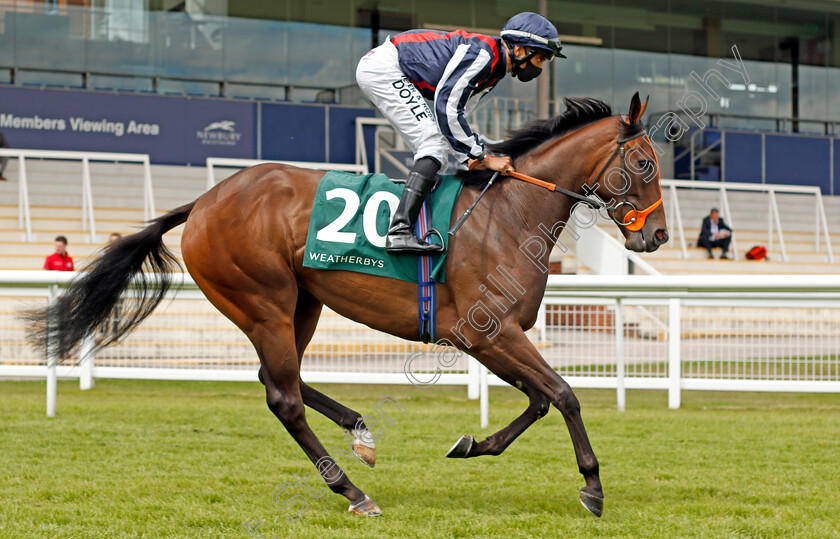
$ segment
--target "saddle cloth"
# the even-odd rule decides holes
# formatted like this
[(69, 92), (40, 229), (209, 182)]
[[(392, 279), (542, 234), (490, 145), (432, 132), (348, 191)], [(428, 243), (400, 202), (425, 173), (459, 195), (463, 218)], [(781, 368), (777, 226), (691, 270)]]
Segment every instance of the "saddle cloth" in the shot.
[[(316, 269), (353, 271), (418, 283), (418, 264), (416, 255), (390, 255), (384, 251), (386, 233), (403, 189), (403, 184), (394, 182), (382, 174), (359, 175), (331, 170), (320, 181), (313, 204), (306, 243), (303, 266)], [(461, 182), (452, 176), (443, 176), (439, 187), (427, 197), (427, 203), (431, 205), (431, 223), (441, 233), (444, 244), (448, 246), (448, 230), (453, 207), (462, 187)], [(435, 258), (435, 265), (441, 269), (435, 274), (435, 281), (444, 282), (443, 261), (444, 255)], [(442, 240), (435, 236), (429, 240), (438, 243)]]

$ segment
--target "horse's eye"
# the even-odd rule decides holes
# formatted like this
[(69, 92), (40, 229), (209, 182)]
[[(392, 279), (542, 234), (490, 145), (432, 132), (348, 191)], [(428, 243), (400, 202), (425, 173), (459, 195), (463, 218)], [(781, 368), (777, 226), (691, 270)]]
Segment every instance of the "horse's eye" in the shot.
[(650, 160), (639, 160), (638, 163), (638, 168), (641, 169), (645, 169), (652, 165), (652, 161)]

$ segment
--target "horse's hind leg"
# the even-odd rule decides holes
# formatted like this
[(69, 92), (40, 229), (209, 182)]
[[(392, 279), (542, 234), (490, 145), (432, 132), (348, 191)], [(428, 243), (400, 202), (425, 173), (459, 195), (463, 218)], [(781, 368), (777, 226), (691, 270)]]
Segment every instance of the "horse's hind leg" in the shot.
[(341, 468), (325, 449), (309, 426), (305, 418), (305, 409), (300, 389), (298, 355), (293, 345), (295, 333), (289, 319), (260, 324), (249, 335), (261, 359), (268, 406), (314, 464), (324, 480), (333, 492), (344, 495), (351, 501), (350, 511), (361, 515), (374, 516), (382, 514), (377, 505), (352, 483)]
[[(371, 467), (375, 466), (375, 445), (373, 437), (366, 426), (361, 415), (357, 412), (341, 404), (306, 384), (301, 380), (299, 384), (302, 398), (305, 405), (327, 417), (345, 430), (350, 438), (350, 444), (354, 453), (365, 463)], [(299, 364), (302, 362), (304, 351), (314, 334), (322, 308), (322, 303), (304, 289), (299, 289), (294, 319), (295, 338)]]
[(304, 404), (327, 417), (344, 429), (355, 454), (363, 462), (372, 468), (375, 464), (375, 442), (362, 417), (359, 413), (341, 404), (304, 383), (300, 380), (300, 389)]

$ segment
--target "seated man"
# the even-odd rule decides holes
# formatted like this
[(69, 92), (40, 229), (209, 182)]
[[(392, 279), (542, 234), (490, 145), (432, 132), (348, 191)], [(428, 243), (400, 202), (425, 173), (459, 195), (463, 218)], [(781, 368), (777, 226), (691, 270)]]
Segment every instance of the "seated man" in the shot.
[(730, 259), (727, 255), (731, 239), (732, 229), (728, 227), (720, 216), (717, 208), (712, 208), (709, 215), (704, 218), (702, 225), (700, 234), (697, 241), (697, 246), (706, 248), (708, 252), (708, 258), (713, 259), (712, 248), (722, 248), (721, 259)]

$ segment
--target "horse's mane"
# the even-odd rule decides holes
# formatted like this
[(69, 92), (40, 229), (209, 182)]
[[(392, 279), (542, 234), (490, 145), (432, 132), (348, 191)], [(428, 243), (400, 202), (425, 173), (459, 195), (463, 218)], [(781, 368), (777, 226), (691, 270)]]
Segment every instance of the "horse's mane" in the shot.
[[(612, 108), (607, 102), (594, 98), (567, 98), (562, 99), (567, 108), (562, 114), (546, 120), (534, 120), (518, 130), (510, 132), (508, 139), (496, 144), (488, 145), (488, 150), (494, 153), (507, 155), (514, 159), (524, 154), (545, 141), (612, 115)], [(486, 184), (492, 175), (492, 171), (482, 170), (475, 171), (458, 171), (455, 176), (466, 185), (475, 185), (482, 186)]]

